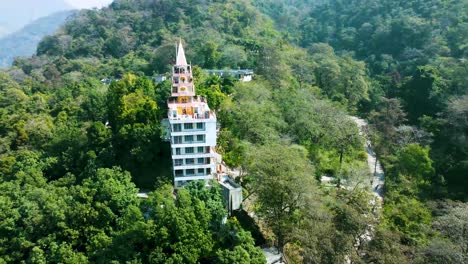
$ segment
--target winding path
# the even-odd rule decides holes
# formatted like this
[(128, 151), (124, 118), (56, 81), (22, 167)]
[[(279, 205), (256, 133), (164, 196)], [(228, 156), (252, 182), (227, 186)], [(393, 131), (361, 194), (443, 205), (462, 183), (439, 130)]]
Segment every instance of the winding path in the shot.
[(381, 203), (383, 197), (383, 189), (385, 181), (385, 175), (380, 163), (377, 159), (376, 154), (372, 149), (372, 145), (370, 141), (367, 133), (368, 129), (368, 123), (363, 119), (353, 116), (350, 117), (357, 125), (360, 131), (360, 133), (366, 140), (366, 145), (367, 161), (369, 169), (373, 175), (371, 182), (372, 193), (378, 197)]
[[(366, 140), (365, 144), (367, 156), (367, 161), (369, 169), (373, 176), (372, 177), (370, 183), (370, 187), (373, 194), (373, 198), (371, 198), (369, 202), (372, 206), (372, 216), (374, 220), (378, 220), (379, 213), (382, 208), (384, 191), (385, 175), (382, 168), (380, 163), (377, 158), (376, 153), (373, 151), (371, 143), (368, 136), (368, 123), (363, 119), (357, 117), (351, 116), (350, 118), (356, 123), (359, 129), (360, 133)], [(362, 242), (371, 240), (375, 229), (375, 224), (369, 224), (363, 234), (359, 236), (356, 246), (359, 246)], [(349, 258), (345, 262), (346, 264), (351, 262)]]

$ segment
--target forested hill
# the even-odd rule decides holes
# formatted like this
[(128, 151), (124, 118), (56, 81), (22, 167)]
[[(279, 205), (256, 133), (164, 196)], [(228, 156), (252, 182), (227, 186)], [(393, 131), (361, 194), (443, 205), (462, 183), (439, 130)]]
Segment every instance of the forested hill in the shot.
[(37, 47), (40, 41), (46, 36), (52, 34), (63, 25), (67, 18), (73, 15), (76, 11), (62, 11), (39, 19), (30, 23), (20, 30), (0, 38), (0, 68), (10, 67), (15, 57), (24, 56), (31, 56), (36, 53)]
[[(0, 71), (0, 238), (0, 263), (124, 263), (264, 263), (265, 259), (257, 246), (274, 244), (293, 261), (299, 263), (447, 263), (465, 263), (468, 240), (462, 235), (468, 221), (466, 213), (468, 157), (467, 134), (466, 24), (465, 1), (348, 1), (176, 0), (116, 0), (106, 9), (81, 11), (54, 35), (44, 38), (39, 44), (36, 57), (15, 59), (12, 67)], [(206, 97), (221, 125), (217, 146), (226, 164), (241, 171), (240, 182), (249, 201), (245, 209), (259, 217), (260, 229), (247, 224), (242, 214), (223, 225), (219, 224), (226, 215), (219, 188), (195, 183), (175, 193), (172, 187), (171, 156), (169, 144), (161, 142), (161, 120), (166, 114), (166, 100), (170, 93), (170, 81), (154, 84), (148, 77), (170, 71), (176, 42), (182, 38), (188, 59), (193, 64), (197, 93)], [(382, 212), (371, 204), (370, 177), (363, 138), (349, 115), (358, 115), (369, 120), (368, 134), (386, 173), (385, 201)], [(201, 68), (239, 68), (254, 68), (256, 79), (251, 83), (240, 83), (233, 79), (206, 75)], [(148, 201), (136, 199), (137, 188), (150, 190)], [(331, 184), (322, 184), (319, 179), (325, 175), (335, 179)], [(102, 78), (121, 79), (108, 85), (100, 82)], [(371, 230), (371, 241), (362, 236)]]
[(64, 0), (44, 0), (40, 1), (34, 0), (19, 0), (15, 1), (2, 1), (0, 12), (0, 37), (1, 37), (19, 30), (26, 25), (40, 18), (41, 18), (58, 12), (75, 9)]
[[(455, 125), (453, 118), (457, 119), (467, 110), (459, 108), (465, 104), (468, 84), (467, 74), (468, 36), (468, 2), (459, 0), (404, 1), (398, 0), (383, 1), (379, 0), (367, 1), (356, 0), (350, 1), (333, 0), (327, 1), (282, 1), (254, 0), (255, 5), (264, 13), (269, 15), (284, 32), (283, 36), (292, 42), (310, 50), (314, 50), (313, 43), (327, 43), (339, 54), (348, 54), (356, 59), (365, 61), (368, 72), (373, 84), (369, 88), (370, 101), (362, 102), (360, 113), (366, 116), (375, 117), (372, 113), (388, 105), (388, 101), (382, 101), (382, 98), (392, 99), (393, 106), (401, 105), (404, 116), (394, 122), (411, 125), (431, 134), (434, 141), (432, 154), (438, 171), (457, 192), (468, 185), (468, 178), (463, 176), (467, 170), (467, 141), (460, 142), (464, 125)], [(341, 74), (340, 68), (328, 63), (328, 67), (324, 69), (324, 74), (335, 76)], [(392, 134), (388, 126), (382, 134)], [(384, 148), (388, 154), (396, 149)]]
[[(66, 25), (62, 33), (46, 38), (38, 48), (38, 56), (47, 55), (52, 58), (62, 56), (67, 59), (83, 58), (99, 58), (103, 64), (118, 64), (126, 62), (132, 71), (150, 75), (156, 72), (163, 73), (168, 70), (175, 43), (180, 37), (187, 41), (187, 45), (191, 47), (188, 51), (188, 56), (195, 64), (206, 68), (225, 67), (237, 67), (248, 68), (254, 66), (255, 56), (259, 49), (259, 43), (274, 43), (276, 38), (272, 23), (264, 17), (252, 6), (246, 1), (230, 1), (226, 3), (218, 1), (191, 1), (190, 3), (183, 1), (147, 1), (143, 0), (131, 1), (120, 0), (113, 3), (109, 9), (105, 9), (101, 12), (88, 11)], [(103, 68), (99, 73), (115, 76), (122, 72), (106, 72)]]

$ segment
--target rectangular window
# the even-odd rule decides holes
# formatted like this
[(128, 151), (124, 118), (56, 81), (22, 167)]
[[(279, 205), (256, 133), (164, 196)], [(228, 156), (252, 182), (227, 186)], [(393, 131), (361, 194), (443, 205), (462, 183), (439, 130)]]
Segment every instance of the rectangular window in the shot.
[(193, 129), (193, 123), (185, 123), (184, 125), (184, 129), (187, 130)]
[(189, 143), (193, 142), (193, 135), (186, 135), (185, 138), (185, 143)]
[(205, 158), (198, 158), (198, 162), (197, 160), (198, 164), (204, 164), (205, 162)]
[(174, 149), (176, 150), (176, 155), (181, 155), (181, 149), (179, 148)]
[(200, 130), (203, 130), (204, 128), (204, 123), (196, 123), (196, 128)]
[(195, 163), (193, 158), (189, 158), (191, 159), (186, 159), (186, 165), (191, 165)]
[(204, 142), (205, 135), (197, 135), (197, 141), (200, 142)]
[(204, 147), (202, 146), (197, 148), (197, 153), (204, 153)]
[(174, 161), (174, 166), (182, 166), (183, 164), (183, 160), (181, 159), (177, 159), (175, 160)]
[(195, 169), (187, 169), (186, 171), (186, 175), (194, 175), (195, 173)]
[(183, 172), (183, 170), (175, 170), (175, 176), (180, 177), (184, 175)]
[(207, 168), (206, 171), (207, 175), (210, 175), (211, 173), (211, 168)]
[(185, 154), (193, 154), (194, 152), (194, 148), (192, 147), (188, 147), (186, 148), (185, 149)]
[(181, 124), (174, 124), (173, 127), (173, 132), (181, 132)]
[(174, 144), (181, 144), (182, 142), (182, 137), (180, 136), (177, 136), (173, 137), (173, 140)]
[(198, 174), (204, 174), (204, 169), (203, 168), (199, 168), (198, 170)]

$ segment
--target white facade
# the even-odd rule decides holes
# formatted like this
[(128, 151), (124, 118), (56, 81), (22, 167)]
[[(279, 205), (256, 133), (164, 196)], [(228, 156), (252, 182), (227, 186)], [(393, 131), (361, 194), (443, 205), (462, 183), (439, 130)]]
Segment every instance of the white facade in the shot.
[(216, 172), (216, 167), (220, 158), (219, 154), (216, 153), (216, 124), (216, 120), (204, 119), (206, 120), (189, 118), (181, 120), (169, 119), (171, 132), (171, 146), (173, 165), (174, 182), (176, 187), (183, 186), (184, 182), (192, 180), (211, 180)]

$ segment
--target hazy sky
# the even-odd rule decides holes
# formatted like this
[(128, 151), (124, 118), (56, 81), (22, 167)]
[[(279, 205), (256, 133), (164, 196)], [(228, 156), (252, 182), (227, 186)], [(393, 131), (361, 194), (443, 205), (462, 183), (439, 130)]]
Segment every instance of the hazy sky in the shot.
[(77, 8), (89, 8), (98, 7), (98, 8), (109, 5), (113, 0), (64, 0), (67, 2), (71, 5)]

